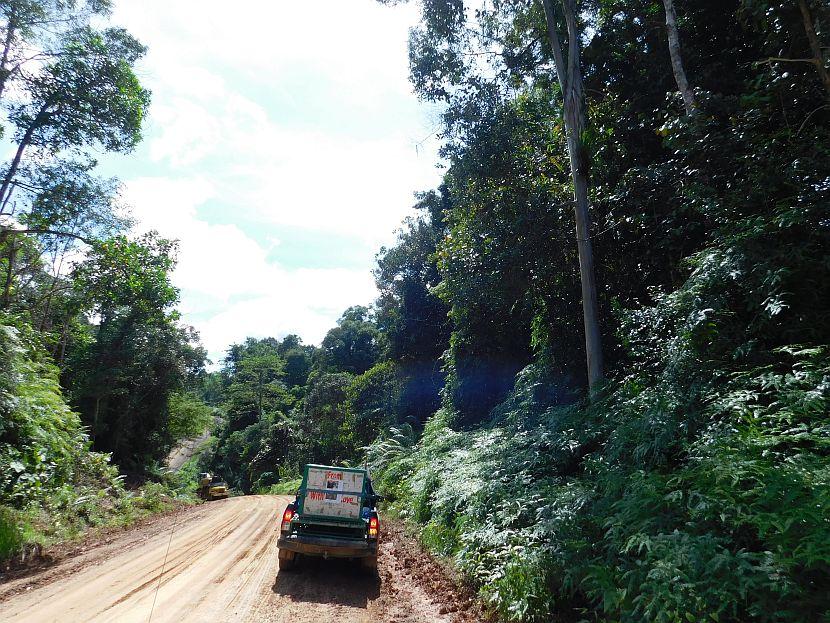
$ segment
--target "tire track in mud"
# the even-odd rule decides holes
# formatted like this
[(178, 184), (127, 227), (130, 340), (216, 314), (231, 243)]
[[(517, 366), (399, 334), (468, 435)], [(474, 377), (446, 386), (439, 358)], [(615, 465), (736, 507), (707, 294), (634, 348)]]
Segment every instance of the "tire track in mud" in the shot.
[[(102, 612), (108, 611), (126, 601), (132, 596), (149, 587), (163, 587), (174, 577), (197, 562), (198, 558), (194, 555), (201, 552), (206, 548), (204, 542), (200, 540), (192, 546), (178, 552), (174, 560), (162, 561), (156, 568), (149, 572), (135, 573), (143, 577), (151, 576), (146, 581), (132, 589), (107, 607)], [(222, 540), (236, 529), (234, 525), (239, 514), (237, 513), (234, 517), (216, 528), (217, 535), (211, 539), (215, 540)], [(163, 576), (159, 582), (159, 576), (163, 569)]]

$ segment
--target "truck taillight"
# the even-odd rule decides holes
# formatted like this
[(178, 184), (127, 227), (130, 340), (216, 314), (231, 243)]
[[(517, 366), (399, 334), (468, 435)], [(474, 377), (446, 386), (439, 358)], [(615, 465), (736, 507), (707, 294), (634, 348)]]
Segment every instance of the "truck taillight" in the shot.
[(285, 531), (289, 530), (291, 521), (294, 515), (294, 511), (291, 507), (287, 507), (284, 512), (282, 517), (282, 521), (281, 530)]
[(370, 538), (377, 538), (378, 534), (379, 526), (379, 521), (377, 517), (371, 517), (369, 523), (369, 527), (368, 534)]

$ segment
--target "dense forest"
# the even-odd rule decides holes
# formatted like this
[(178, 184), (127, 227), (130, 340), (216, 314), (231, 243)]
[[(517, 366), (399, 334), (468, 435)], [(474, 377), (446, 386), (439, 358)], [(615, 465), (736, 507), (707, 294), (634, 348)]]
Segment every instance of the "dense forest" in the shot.
[[(443, 183), (416, 195), (413, 215), (401, 224), (395, 244), (379, 251), (374, 273), (380, 297), (369, 307), (349, 307), (319, 345), (304, 344), (295, 334), (231, 345), (218, 370), (208, 371), (195, 331), (181, 324), (170, 278), (177, 245), (153, 233), (135, 238), (117, 196), (117, 181), (95, 178), (92, 149), (127, 151), (135, 145), (150, 98), (131, 69), (144, 50), (127, 32), (89, 26), (109, 3), (1, 2), (6, 45), (0, 66), (0, 100), (7, 113), (3, 136), (18, 146), (0, 187), (0, 554), (26, 537), (11, 529), (71, 507), (75, 523), (95, 524), (100, 509), (133, 504), (172, 482), (157, 466), (176, 441), (210, 428), (214, 435), (185, 471), (216, 470), (240, 493), (292, 491), (303, 463), (368, 464), (390, 512), (409, 520), (427, 547), (452, 561), (497, 614), (510, 621), (826, 621), (830, 615), (830, 66), (830, 8), (821, 0), (424, 0), (409, 42), (411, 82), (421, 99), (441, 104)], [(119, 472), (146, 487), (144, 495), (126, 489)], [(25, 50), (33, 44), (43, 52), (30, 69)]]
[(516, 620), (703, 621), (821, 621), (830, 616), (830, 575), (828, 426), (830, 422), (830, 81), (827, 68), (830, 14), (827, 3), (804, 0), (601, 0), (597, 2), (506, 0), (468, 6), (460, 0), (424, 0), (421, 23), (410, 36), (411, 81), (422, 98), (445, 103), (442, 153), (448, 164), (443, 187), (420, 198), (420, 216), (403, 227), (396, 247), (379, 254), (379, 323), (384, 326), (388, 356), (403, 379), (426, 379), (435, 366), (442, 370), (441, 408), (424, 420), (423, 411), (395, 412), (394, 430), (370, 446), (369, 460), (395, 508), (422, 526), (423, 541), (454, 560), (504, 618)]
[[(1, 2), (2, 50), (0, 57), (0, 105), (3, 109), (2, 137), (11, 155), (0, 178), (0, 560), (28, 544), (37, 545), (77, 535), (91, 525), (122, 523), (164, 507), (162, 497), (169, 487), (148, 479), (178, 439), (200, 432), (212, 419), (212, 409), (193, 398), (206, 357), (192, 329), (183, 325), (176, 309), (179, 294), (169, 278), (175, 264), (176, 244), (152, 232), (135, 236), (130, 216), (119, 195), (120, 182), (97, 175), (95, 154), (131, 151), (141, 139), (141, 129), (151, 98), (136, 76), (135, 64), (147, 50), (125, 30), (105, 25), (111, 8), (109, 0), (10, 0)], [(149, 483), (137, 491), (134, 484)]]

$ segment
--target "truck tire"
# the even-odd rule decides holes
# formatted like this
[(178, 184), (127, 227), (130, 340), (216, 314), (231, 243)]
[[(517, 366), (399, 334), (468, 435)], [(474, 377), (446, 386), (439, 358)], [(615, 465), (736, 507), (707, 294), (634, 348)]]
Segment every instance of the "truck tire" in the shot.
[(377, 554), (361, 558), (361, 565), (363, 569), (369, 572), (376, 572), (377, 570), (378, 561)]
[(280, 571), (289, 571), (295, 568), (298, 555), (294, 552), (283, 550), (278, 550), (278, 567)]

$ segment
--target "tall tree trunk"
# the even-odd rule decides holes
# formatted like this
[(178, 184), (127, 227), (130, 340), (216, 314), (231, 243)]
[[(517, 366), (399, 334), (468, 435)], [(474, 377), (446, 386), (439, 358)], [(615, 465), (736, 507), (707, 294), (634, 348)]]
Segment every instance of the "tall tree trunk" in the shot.
[(7, 69), (9, 56), (17, 27), (16, 21), (16, 4), (11, 7), (7, 23), (7, 30), (2, 55), (0, 58), (0, 99), (1, 99), (8, 79), (12, 72)]
[(64, 362), (68, 338), (69, 320), (65, 319), (62, 328), (61, 336), (56, 353), (56, 362), (61, 369)]
[(2, 214), (7, 203), (11, 195), (11, 186), (20, 164), (24, 152), (31, 143), (35, 131), (44, 126), (50, 115), (50, 109), (53, 104), (50, 97), (42, 105), (26, 130), (19, 144), (12, 162), (0, 188), (0, 214)]
[(92, 440), (94, 445), (96, 441), (98, 433), (99, 425), (100, 399), (101, 400), (100, 396), (96, 396), (95, 400), (95, 404), (93, 413), (92, 434)]
[(258, 420), (261, 421), (262, 419), (263, 391), (263, 373), (261, 369), (258, 374)]
[(58, 263), (53, 262), (53, 274), (50, 287), (44, 301), (44, 307), (41, 314), (41, 321), (39, 327), (40, 332), (47, 330), (48, 317), (51, 310), (51, 306), (53, 298), (57, 289), (68, 245), (68, 241), (63, 241), (63, 249), (60, 254), (60, 259)]
[(802, 17), (805, 30), (813, 56), (813, 61), (820, 79), (827, 93), (829, 99), (830, 97), (830, 73), (825, 66), (824, 58), (821, 45), (816, 34), (811, 13), (806, 0), (798, 0), (799, 7)]
[(574, 204), (580, 272), (587, 365), (588, 387), (594, 389), (603, 378), (603, 361), (592, 247), (590, 236), (590, 221), (588, 197), (588, 176), (589, 162), (582, 138), (585, 127), (585, 104), (580, 62), (580, 34), (578, 28), (575, 0), (561, 0), (568, 34), (568, 56), (566, 65), (557, 29), (556, 18), (552, 0), (542, 0), (545, 12), (549, 37), (554, 57), (557, 75), (564, 98), (563, 113), (574, 188)]
[(16, 251), (15, 240), (9, 236), (8, 264), (7, 267), (7, 272), (4, 285), (2, 298), (0, 301), (0, 308), (6, 309), (10, 306), (11, 298), (11, 289), (13, 282), (14, 270), (14, 266), (16, 255)]
[[(16, 151), (15, 156), (4, 179), (0, 188), (0, 204), (4, 209), (11, 195), (11, 184), (17, 172), (24, 152), (30, 143), (36, 127), (37, 118), (29, 127), (23, 137)], [(0, 210), (1, 215), (5, 210)]]
[(682, 60), (681, 48), (678, 30), (676, 22), (677, 20), (674, 4), (674, 0), (663, 0), (666, 16), (666, 27), (668, 40), (668, 44), (672, 67), (676, 83), (683, 99), (685, 110), (687, 115), (691, 115), (695, 112), (697, 105), (694, 97), (694, 93), (689, 84)]

